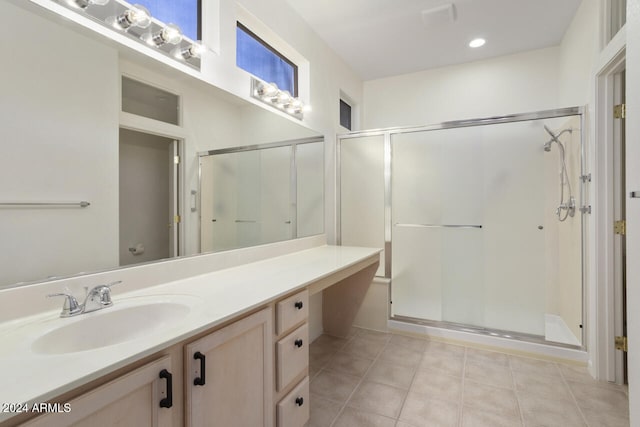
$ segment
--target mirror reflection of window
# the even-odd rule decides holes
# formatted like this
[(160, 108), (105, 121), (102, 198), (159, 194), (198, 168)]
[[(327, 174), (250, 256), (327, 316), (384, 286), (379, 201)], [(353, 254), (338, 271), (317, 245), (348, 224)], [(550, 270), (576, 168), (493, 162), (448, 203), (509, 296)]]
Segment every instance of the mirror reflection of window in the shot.
[(171, 0), (137, 0), (133, 3), (139, 4), (145, 7), (150, 11), (152, 16), (165, 23), (172, 23), (180, 27), (184, 35), (193, 40), (201, 40), (201, 0), (183, 0), (179, 1)]

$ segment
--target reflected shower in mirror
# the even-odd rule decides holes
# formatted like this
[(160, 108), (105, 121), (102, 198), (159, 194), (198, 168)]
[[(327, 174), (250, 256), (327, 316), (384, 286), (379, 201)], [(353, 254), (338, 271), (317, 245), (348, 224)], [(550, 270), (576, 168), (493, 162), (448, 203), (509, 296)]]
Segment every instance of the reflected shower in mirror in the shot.
[[(181, 72), (130, 52), (124, 55), (117, 44), (50, 13), (45, 13), (28, 2), (2, 1), (0, 7), (0, 45), (5, 52), (11, 52), (12, 60), (3, 63), (3, 84), (0, 100), (0, 121), (3, 131), (3, 167), (0, 171), (0, 288), (88, 273), (200, 253), (200, 213), (197, 206), (199, 182), (199, 153), (228, 147), (253, 146), (320, 137), (297, 120), (273, 112)], [(260, 239), (249, 236), (224, 248), (323, 233), (323, 177), (324, 143), (300, 145), (297, 160), (307, 165), (297, 174), (297, 226), (283, 224), (285, 220), (294, 221), (290, 163), (274, 154), (261, 162), (277, 165), (277, 176), (263, 175), (283, 188), (253, 188), (249, 180), (228, 188), (226, 195), (248, 203), (260, 192), (260, 208), (283, 221), (279, 228), (269, 224), (261, 230)], [(19, 50), (10, 34), (22, 34)], [(239, 167), (248, 168), (257, 159), (246, 159)], [(233, 219), (252, 220), (251, 211)], [(46, 79), (41, 78), (46, 66)]]
[(200, 153), (200, 247), (202, 252), (214, 252), (287, 240), (321, 233), (323, 229), (323, 163), (316, 160), (323, 154), (323, 140), (313, 139), (303, 140), (245, 148), (240, 147)]

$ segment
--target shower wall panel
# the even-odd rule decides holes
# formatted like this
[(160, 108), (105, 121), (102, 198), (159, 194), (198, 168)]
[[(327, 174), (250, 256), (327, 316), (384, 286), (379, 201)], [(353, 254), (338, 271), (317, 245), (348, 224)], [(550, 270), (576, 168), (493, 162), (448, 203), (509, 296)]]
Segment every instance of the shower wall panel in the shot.
[[(380, 135), (346, 139), (341, 142), (340, 153), (340, 180), (341, 244), (346, 245), (385, 248), (385, 213), (384, 148), (384, 137)], [(380, 256), (380, 264), (376, 276), (385, 276), (384, 251)]]

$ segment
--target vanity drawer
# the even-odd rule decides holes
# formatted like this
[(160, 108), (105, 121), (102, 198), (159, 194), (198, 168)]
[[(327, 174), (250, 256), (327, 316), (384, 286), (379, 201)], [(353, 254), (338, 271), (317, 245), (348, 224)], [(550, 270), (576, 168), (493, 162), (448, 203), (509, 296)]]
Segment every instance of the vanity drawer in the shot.
[(278, 336), (297, 324), (305, 320), (308, 316), (308, 303), (309, 295), (307, 290), (305, 290), (281, 301), (276, 304), (276, 332)]
[(276, 363), (277, 391), (281, 390), (285, 387), (308, 366), (309, 353), (308, 348), (308, 325), (306, 323), (276, 343)]
[(277, 427), (302, 427), (309, 420), (309, 409), (310, 405), (309, 398), (309, 377), (305, 377), (298, 385), (277, 404)]

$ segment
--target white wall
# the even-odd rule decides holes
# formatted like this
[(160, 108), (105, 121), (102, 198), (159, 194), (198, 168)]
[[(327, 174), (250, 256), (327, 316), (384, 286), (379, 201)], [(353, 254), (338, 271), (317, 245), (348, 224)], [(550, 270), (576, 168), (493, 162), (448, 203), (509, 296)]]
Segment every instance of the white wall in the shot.
[(89, 201), (92, 205), (84, 209), (76, 208), (0, 209), (0, 285), (110, 267), (118, 264), (118, 86), (117, 52), (111, 47), (99, 44), (64, 27), (3, 1), (0, 5), (0, 48), (5, 58), (0, 71), (0, 127), (2, 131), (2, 167), (0, 171), (0, 201)]
[(560, 52), (558, 46), (469, 63), (445, 67), (365, 82), (364, 89), (364, 129), (431, 124), (444, 121), (466, 119), (558, 108), (557, 91), (558, 60)]

